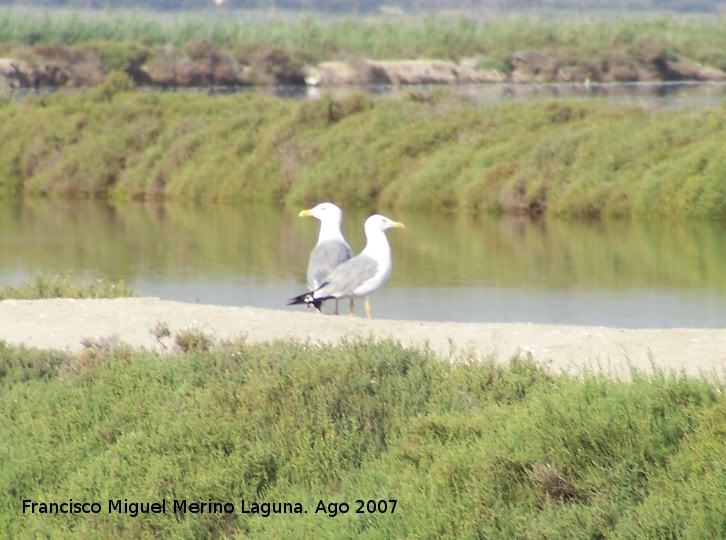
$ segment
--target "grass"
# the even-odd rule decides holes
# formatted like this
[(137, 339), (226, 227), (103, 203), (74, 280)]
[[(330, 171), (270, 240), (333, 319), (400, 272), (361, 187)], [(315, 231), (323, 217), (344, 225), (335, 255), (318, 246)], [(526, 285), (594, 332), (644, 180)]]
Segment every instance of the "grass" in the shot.
[(585, 59), (596, 67), (624, 56), (637, 60), (647, 60), (657, 56), (683, 57), (715, 67), (726, 68), (726, 22), (721, 18), (709, 15), (682, 17), (653, 14), (639, 17), (579, 17), (575, 19), (551, 18), (522, 15), (489, 17), (479, 19), (436, 15), (403, 17), (394, 19), (350, 17), (326, 18), (297, 17), (289, 21), (252, 16), (242, 11), (225, 13), (223, 17), (213, 12), (173, 15), (147, 11), (95, 13), (64, 11), (5, 10), (0, 13), (0, 44), (16, 44), (31, 47), (60, 43), (100, 51), (106, 66), (128, 66), (138, 51), (149, 51), (152, 46), (172, 45), (179, 49), (199, 40), (205, 40), (234, 55), (244, 55), (254, 48), (278, 48), (291, 54), (298, 52), (314, 61), (342, 58), (348, 55), (378, 59), (427, 58), (458, 59), (469, 56), (480, 57), (481, 62), (506, 69), (514, 52), (535, 48), (550, 53), (566, 62)]
[(6, 284), (0, 285), (0, 300), (15, 299), (75, 298), (112, 298), (136, 296), (136, 292), (122, 281), (110, 281), (104, 278), (88, 279), (79, 279), (71, 272), (63, 273), (40, 273), (18, 286), (14, 286)]
[[(77, 356), (0, 345), (0, 510), (0, 532), (3, 536), (96, 537), (111, 529), (116, 536), (145, 538), (288, 537), (292, 536), (389, 538), (406, 536), (452, 538), (497, 537), (538, 538), (717, 538), (726, 533), (722, 510), (726, 501), (726, 474), (723, 385), (715, 382), (662, 373), (647, 378), (634, 372), (631, 382), (618, 382), (590, 372), (576, 378), (549, 375), (528, 361), (515, 359), (505, 366), (463, 359), (451, 364), (424, 350), (406, 349), (395, 343), (350, 342), (333, 348), (283, 342), (256, 346), (243, 343), (218, 344), (207, 350), (191, 347), (164, 355), (121, 348), (93, 347)], [(58, 503), (72, 499), (78, 502), (103, 502), (99, 515), (22, 514), (22, 499)], [(108, 511), (108, 499), (144, 502), (168, 501), (167, 514), (142, 514), (137, 517)], [(170, 508), (174, 500), (234, 503), (233, 513), (175, 515)], [(248, 510), (254, 502), (299, 502), (307, 514), (270, 515), (241, 513), (243, 499)], [(359, 501), (386, 501), (387, 511), (397, 500), (394, 512), (356, 513)], [(349, 503), (349, 511), (333, 517), (315, 511), (321, 502), (332, 511), (331, 503)]]
[(522, 15), (472, 18), (437, 15), (388, 18), (382, 17), (314, 18), (297, 16), (292, 19), (256, 17), (241, 11), (202, 11), (180, 16), (143, 11), (74, 12), (10, 9), (0, 12), (0, 57), (16, 61), (18, 71), (7, 82), (26, 88), (89, 87), (102, 83), (112, 72), (125, 71), (137, 85), (163, 87), (218, 87), (296, 85), (304, 87), (307, 67), (330, 60), (348, 63), (364, 77), (371, 75), (365, 60), (440, 59), (457, 62), (464, 59), (482, 69), (495, 69), (510, 82), (627, 82), (718, 79), (718, 69), (726, 70), (726, 31), (724, 18), (707, 15), (683, 17), (651, 14), (634, 17), (551, 18)]
[(445, 89), (428, 94), (411, 92), (400, 98), (375, 100), (357, 92), (300, 103), (254, 94), (209, 97), (194, 93), (148, 94), (129, 90), (120, 74), (87, 94), (45, 96), (0, 104), (0, 135), (7, 143), (0, 148), (0, 194), (73, 198), (228, 201), (305, 206), (327, 198), (349, 207), (390, 207), (423, 210), (537, 214), (543, 212), (560, 216), (723, 217), (726, 213), (726, 186), (722, 172), (726, 157), (726, 107), (707, 110), (648, 111), (643, 108), (611, 105), (597, 99), (537, 101), (478, 107), (449, 95)]

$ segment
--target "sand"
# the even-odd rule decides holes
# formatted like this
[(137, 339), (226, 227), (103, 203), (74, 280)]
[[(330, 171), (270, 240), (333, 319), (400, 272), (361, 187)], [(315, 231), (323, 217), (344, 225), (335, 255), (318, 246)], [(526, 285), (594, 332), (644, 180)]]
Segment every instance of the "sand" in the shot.
[(589, 371), (603, 372), (616, 378), (627, 378), (633, 368), (648, 375), (655, 369), (726, 380), (726, 329), (624, 329), (597, 327), (534, 324), (492, 324), (364, 319), (357, 317), (319, 315), (302, 307), (299, 312), (185, 303), (154, 298), (132, 298), (103, 300), (60, 299), (42, 300), (8, 300), (0, 302), (0, 339), (12, 344), (48, 349), (82, 351), (84, 341), (111, 339), (158, 351), (171, 350), (174, 338), (166, 338), (160, 343), (151, 331), (160, 322), (167, 325), (172, 334), (191, 328), (199, 329), (217, 339), (231, 340), (242, 338), (255, 343), (289, 338), (316, 343), (335, 343), (343, 339), (357, 338), (394, 339), (407, 346), (428, 347), (447, 359), (493, 357), (496, 361), (507, 362), (515, 354), (526, 356), (553, 371), (579, 375)]

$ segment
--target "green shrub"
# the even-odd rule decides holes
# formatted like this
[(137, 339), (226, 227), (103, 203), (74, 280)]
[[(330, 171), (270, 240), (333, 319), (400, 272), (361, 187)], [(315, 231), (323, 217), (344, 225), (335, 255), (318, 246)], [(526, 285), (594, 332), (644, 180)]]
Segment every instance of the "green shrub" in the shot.
[(88, 95), (59, 95), (27, 99), (0, 107), (0, 134), (7, 142), (0, 150), (0, 193), (55, 196), (283, 203), (297, 207), (332, 198), (349, 207), (383, 206), (427, 210), (454, 210), (582, 216), (672, 216), (721, 217), (726, 214), (726, 186), (722, 173), (726, 147), (718, 143), (726, 136), (726, 109), (646, 112), (641, 108), (610, 106), (598, 100), (548, 100), (475, 107), (442, 91), (431, 94), (409, 93), (401, 99), (374, 100), (360, 93), (299, 103), (253, 94), (209, 97), (193, 93), (149, 94), (132, 91), (129, 77), (117, 71)]
[[(720, 537), (724, 532), (724, 405), (722, 384), (660, 373), (647, 377), (634, 373), (631, 382), (617, 382), (590, 372), (576, 378), (550, 375), (529, 361), (514, 358), (507, 366), (468, 360), (444, 361), (427, 351), (407, 349), (395, 343), (364, 341), (332, 347), (286, 342), (265, 345), (227, 344), (204, 351), (160, 355), (121, 347), (95, 346), (76, 356), (19, 349), (0, 344), (0, 431), (0, 483), (0, 532), (10, 537), (33, 530), (49, 535), (93, 536), (100, 526), (123, 536), (196, 538), (201, 536), (290, 537), (301, 529), (317, 537), (365, 536), (379, 538), (408, 536), (454, 538), (503, 535), (520, 538), (649, 537), (661, 535)], [(231, 502), (236, 506), (232, 514), (145, 514), (137, 516), (107, 511), (109, 499), (145, 502), (182, 500)], [(22, 500), (63, 501), (103, 501), (103, 512), (99, 516), (21, 513)], [(308, 514), (262, 515), (241, 513), (241, 500), (247, 505), (269, 501), (299, 502)], [(358, 500), (396, 502), (395, 512), (357, 514)], [(315, 510), (321, 502), (348, 502), (350, 512), (331, 517)]]

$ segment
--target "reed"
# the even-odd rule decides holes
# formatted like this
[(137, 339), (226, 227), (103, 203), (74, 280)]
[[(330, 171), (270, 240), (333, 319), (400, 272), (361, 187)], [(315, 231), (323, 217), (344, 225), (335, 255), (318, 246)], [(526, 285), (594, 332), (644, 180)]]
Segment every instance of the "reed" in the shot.
[(439, 58), (450, 59), (475, 56), (504, 68), (513, 52), (530, 49), (545, 50), (562, 59), (586, 57), (595, 64), (622, 55), (637, 59), (664, 53), (682, 56), (707, 65), (726, 69), (726, 19), (709, 15), (682, 17), (660, 14), (625, 17), (580, 17), (576, 19), (551, 18), (527, 15), (504, 15), (482, 19), (447, 16), (420, 15), (391, 19), (375, 17), (362, 18), (297, 16), (280, 20), (261, 17), (259, 12), (234, 11), (223, 14), (207, 11), (188, 13), (157, 13), (149, 11), (90, 13), (79, 11), (0, 10), (0, 50), (8, 51), (12, 43), (30, 46), (57, 44), (77, 46), (108, 42), (141, 45), (173, 45), (179, 48), (194, 40), (205, 39), (233, 53), (238, 53), (252, 46), (279, 47), (289, 52), (299, 51), (319, 62), (348, 55), (377, 59)]

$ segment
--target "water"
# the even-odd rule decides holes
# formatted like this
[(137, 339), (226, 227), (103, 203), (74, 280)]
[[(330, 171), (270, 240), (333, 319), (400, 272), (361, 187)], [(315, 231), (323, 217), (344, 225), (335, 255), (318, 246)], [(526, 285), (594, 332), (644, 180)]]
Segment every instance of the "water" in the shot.
[[(397, 99), (409, 93), (428, 94), (443, 92), (452, 100), (465, 102), (475, 106), (483, 107), (511, 101), (520, 102), (542, 99), (569, 99), (582, 100), (589, 99), (602, 100), (616, 105), (633, 106), (654, 110), (676, 110), (685, 108), (704, 109), (721, 108), (726, 102), (726, 82), (646, 82), (637, 83), (574, 84), (570, 83), (532, 84), (480, 84), (403, 86), (387, 85), (327, 87), (298, 86), (252, 87), (199, 87), (160, 89), (153, 87), (141, 88), (146, 92), (192, 92), (206, 94), (211, 97), (216, 95), (247, 92), (272, 95), (285, 99), (300, 101), (319, 99), (324, 96), (342, 97), (353, 92), (363, 92), (377, 99)], [(20, 89), (10, 93), (16, 99), (22, 99), (36, 92), (30, 89)], [(77, 89), (49, 89), (42, 90), (48, 93), (86, 91)]]
[[(389, 284), (372, 297), (373, 315), (382, 318), (449, 321), (562, 323), (630, 327), (726, 327), (726, 222), (661, 221), (655, 222), (534, 220), (523, 217), (480, 217), (387, 211), (387, 215), (406, 224), (406, 229), (389, 231), (395, 267)], [(297, 209), (239, 206), (135, 203), (116, 207), (100, 201), (33, 201), (0, 201), (0, 282), (17, 284), (40, 271), (71, 271), (80, 276), (102, 275), (132, 283), (140, 294), (184, 301), (305, 311), (304, 306), (285, 306), (286, 299), (305, 291), (306, 259), (317, 238), (317, 221), (297, 217)], [(368, 212), (347, 212), (343, 229), (355, 253), (364, 246), (362, 224)], [(362, 301), (356, 311), (363, 315)]]
[[(171, 91), (205, 92), (211, 95), (244, 92), (264, 93), (287, 99), (302, 101), (319, 99), (327, 95), (339, 98), (354, 92), (363, 92), (377, 99), (397, 99), (406, 94), (415, 93), (424, 95), (444, 92), (451, 100), (462, 101), (475, 106), (483, 107), (511, 101), (520, 102), (545, 99), (569, 99), (582, 100), (589, 99), (602, 100), (615, 105), (634, 106), (652, 110), (705, 109), (721, 108), (726, 102), (726, 83), (722, 82), (662, 82), (583, 84), (568, 83), (526, 84), (495, 83), (491, 84), (426, 85), (404, 86), (386, 85), (325, 87), (300, 86), (195, 88), (175, 89)], [(157, 88), (149, 88), (145, 91), (158, 92)]]
[(540, 84), (469, 84), (445, 86), (439, 85), (398, 86), (386, 85), (356, 88), (281, 87), (265, 90), (281, 97), (299, 99), (317, 99), (327, 94), (339, 96), (355, 90), (364, 91), (373, 96), (381, 98), (397, 98), (406, 93), (413, 92), (424, 94), (435, 92), (447, 92), (451, 99), (462, 100), (479, 107), (488, 106), (510, 101), (523, 102), (542, 99), (595, 99), (618, 105), (642, 107), (646, 109), (675, 110), (686, 108), (705, 109), (722, 107), (726, 102), (726, 82), (648, 82), (646, 83), (626, 83), (584, 84), (562, 83)]

